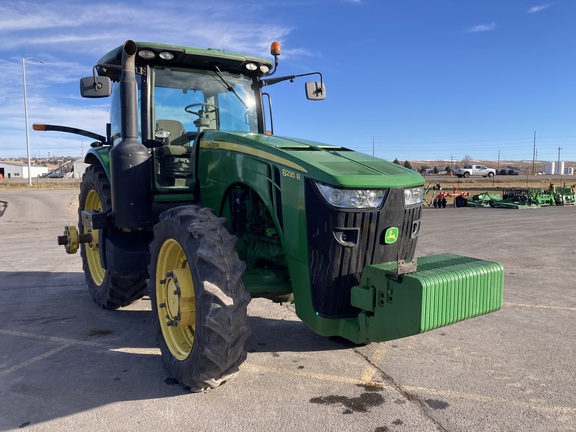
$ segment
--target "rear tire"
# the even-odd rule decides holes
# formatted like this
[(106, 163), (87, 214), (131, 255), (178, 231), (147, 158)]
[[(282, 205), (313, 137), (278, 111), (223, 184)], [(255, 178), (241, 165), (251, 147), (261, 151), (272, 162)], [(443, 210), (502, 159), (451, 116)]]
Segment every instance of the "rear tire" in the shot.
[(464, 178), (468, 178), (470, 175), (470, 173), (468, 172), (466, 172), (463, 174)]
[(114, 276), (102, 265), (100, 253), (100, 242), (102, 238), (99, 231), (90, 229), (82, 224), (81, 214), (82, 210), (92, 210), (105, 211), (111, 207), (111, 193), (109, 180), (103, 168), (98, 165), (90, 165), (86, 170), (80, 187), (79, 202), (79, 233), (92, 233), (92, 243), (81, 243), (81, 251), (82, 263), (86, 281), (90, 294), (95, 302), (102, 307), (108, 309), (116, 309), (130, 304), (143, 296), (146, 286), (146, 279), (138, 276), (130, 277), (122, 277)]
[(236, 237), (231, 236), (224, 227), (225, 219), (216, 217), (210, 210), (191, 205), (171, 209), (163, 213), (154, 229), (154, 239), (151, 244), (150, 279), (151, 306), (163, 363), (173, 378), (195, 393), (217, 387), (237, 375), (239, 367), (246, 359), (245, 342), (249, 334), (246, 318), (250, 296), (244, 288), (242, 277), (245, 266), (239, 259), (235, 249)]

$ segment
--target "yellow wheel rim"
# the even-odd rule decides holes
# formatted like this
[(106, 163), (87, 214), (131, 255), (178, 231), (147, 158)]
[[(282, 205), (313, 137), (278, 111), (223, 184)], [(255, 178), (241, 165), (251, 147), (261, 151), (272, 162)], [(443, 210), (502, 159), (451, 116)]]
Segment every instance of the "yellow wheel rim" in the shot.
[[(92, 279), (98, 286), (102, 285), (106, 273), (105, 269), (101, 265), (99, 249), (99, 230), (92, 230), (91, 228), (84, 226), (82, 231), (85, 233), (91, 233), (92, 237), (92, 241), (85, 244), (85, 254), (89, 269)], [(95, 190), (90, 190), (86, 196), (85, 205), (83, 210), (93, 210), (102, 211), (102, 205), (99, 196)]]
[(180, 244), (175, 239), (167, 239), (162, 245), (159, 252), (156, 273), (155, 288), (158, 316), (164, 339), (173, 356), (181, 361), (187, 358), (190, 353), (194, 340), (196, 324), (196, 312), (193, 282), (187, 258)]

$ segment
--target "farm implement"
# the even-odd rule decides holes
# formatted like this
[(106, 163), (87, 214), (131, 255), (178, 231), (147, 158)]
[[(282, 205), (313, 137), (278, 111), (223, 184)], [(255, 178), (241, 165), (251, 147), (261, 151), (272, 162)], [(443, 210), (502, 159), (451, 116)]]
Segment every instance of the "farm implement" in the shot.
[(551, 185), (548, 190), (541, 188), (511, 188), (503, 190), (502, 199), (500, 198), (500, 194), (491, 194), (487, 192), (473, 196), (468, 200), (464, 198), (455, 203), (457, 207), (487, 207), (502, 208), (521, 209), (536, 208), (552, 206), (574, 205), (576, 201), (576, 197), (575, 186), (567, 187), (560, 187)]

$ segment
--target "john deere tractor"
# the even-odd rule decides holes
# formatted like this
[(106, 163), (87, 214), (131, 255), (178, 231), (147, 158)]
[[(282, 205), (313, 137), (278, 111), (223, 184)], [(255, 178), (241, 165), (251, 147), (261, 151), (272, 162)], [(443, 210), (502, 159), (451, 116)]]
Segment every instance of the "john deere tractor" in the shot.
[(394, 164), (339, 146), (277, 136), (273, 132), (271, 97), (265, 90), (270, 86), (304, 76), (317, 76), (316, 80), (304, 83), (308, 99), (323, 100), (327, 92), (320, 72), (275, 77), (281, 46), (272, 43), (272, 59), (130, 40), (98, 60), (92, 75), (80, 81), (81, 96), (90, 98), (111, 96), (110, 122), (104, 135), (64, 126), (36, 124), (33, 129), (69, 132), (95, 139), (85, 157), (88, 166), (82, 180), (79, 197), (79, 227), (68, 226), (58, 240), (70, 254), (80, 249), (88, 289), (96, 304), (111, 310), (128, 305), (150, 291), (154, 325), (165, 366), (174, 378), (194, 392), (218, 386), (235, 375), (246, 356), (244, 345), (249, 332), (246, 316), (250, 298), (263, 297), (282, 302), (293, 302), (298, 316), (317, 334), (342, 337), (356, 344), (390, 340), (416, 334), (500, 309), (503, 290), (503, 268), (496, 263), (447, 254), (415, 259), (415, 248), (421, 224), (424, 179), (419, 174)]

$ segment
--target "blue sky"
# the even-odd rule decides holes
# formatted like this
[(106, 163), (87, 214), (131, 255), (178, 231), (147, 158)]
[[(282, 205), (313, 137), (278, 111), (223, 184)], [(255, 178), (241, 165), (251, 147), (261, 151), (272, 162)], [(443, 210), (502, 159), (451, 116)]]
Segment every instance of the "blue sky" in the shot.
[[(163, 2), (145, 0), (84, 2), (68, 0), (3, 1), (0, 5), (0, 126), (3, 130), (0, 157), (26, 156), (22, 75), (22, 60), (25, 56), (29, 122), (64, 124), (104, 134), (108, 101), (82, 99), (77, 91), (79, 78), (90, 75), (92, 66), (103, 54), (128, 39), (160, 42), (268, 56), (270, 42), (278, 39), (283, 47), (278, 75), (322, 71), (327, 87), (327, 101), (311, 102), (304, 99), (304, 81), (285, 82), (269, 88), (273, 98), (275, 133), (345, 146), (386, 159), (478, 159), (532, 160), (535, 131), (538, 160), (557, 160), (560, 146), (562, 159), (576, 161), (576, 0), (314, 0), (258, 1), (238, 0)], [(63, 155), (80, 156), (87, 148), (90, 140), (70, 135), (30, 131), (31, 156)]]

